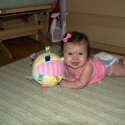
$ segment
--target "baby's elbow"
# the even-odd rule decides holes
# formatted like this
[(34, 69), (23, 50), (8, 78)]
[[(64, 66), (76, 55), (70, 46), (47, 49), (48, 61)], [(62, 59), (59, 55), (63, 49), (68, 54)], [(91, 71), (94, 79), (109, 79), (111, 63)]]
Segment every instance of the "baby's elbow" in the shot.
[(87, 83), (83, 83), (79, 81), (78, 82), (78, 86), (76, 86), (80, 89), (81, 89), (87, 86), (89, 84)]

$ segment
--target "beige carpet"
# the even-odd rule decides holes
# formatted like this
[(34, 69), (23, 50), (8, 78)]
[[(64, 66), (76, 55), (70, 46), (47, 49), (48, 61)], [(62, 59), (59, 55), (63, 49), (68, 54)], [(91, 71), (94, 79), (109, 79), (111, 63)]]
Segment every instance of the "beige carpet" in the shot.
[[(26, 79), (26, 76), (31, 75), (31, 68), (29, 65), (30, 57), (26, 57), (28, 58), (23, 59), (11, 64), (1, 67), (0, 68), (0, 125), (125, 125), (125, 77), (116, 77), (110, 78), (112, 77), (106, 77), (101, 83), (97, 83), (93, 85), (90, 85), (82, 89), (77, 90), (73, 89), (63, 89), (59, 87), (59, 85), (49, 88), (45, 92), (40, 90), (40, 85), (34, 82), (34, 84)], [(51, 48), (51, 52), (57, 53), (59, 49), (58, 45)]]

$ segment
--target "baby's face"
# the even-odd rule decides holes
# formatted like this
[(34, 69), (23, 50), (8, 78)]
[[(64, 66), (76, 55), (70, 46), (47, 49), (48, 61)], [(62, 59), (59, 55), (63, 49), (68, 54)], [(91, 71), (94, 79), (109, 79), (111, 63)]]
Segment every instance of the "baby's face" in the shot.
[(64, 56), (64, 60), (67, 66), (73, 68), (73, 69), (77, 69), (85, 65), (87, 60), (87, 54), (86, 45), (82, 42), (76, 44), (68, 42), (64, 44), (64, 51), (63, 52)]

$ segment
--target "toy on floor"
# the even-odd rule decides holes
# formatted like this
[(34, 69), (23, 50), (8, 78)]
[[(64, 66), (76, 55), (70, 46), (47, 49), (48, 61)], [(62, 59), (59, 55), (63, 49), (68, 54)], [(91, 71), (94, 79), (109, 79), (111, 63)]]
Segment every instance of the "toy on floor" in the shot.
[(57, 54), (53, 53), (50, 52), (50, 48), (48, 45), (46, 48), (46, 53), (44, 53), (38, 56), (38, 57), (34, 54), (31, 55), (32, 59), (34, 59), (33, 65), (31, 62), (32, 68), (32, 75), (35, 81), (40, 84), (42, 85), (41, 88), (42, 90), (46, 90), (46, 87), (50, 87), (55, 85), (59, 83), (62, 79), (64, 77), (65, 69), (64, 63), (61, 59)]

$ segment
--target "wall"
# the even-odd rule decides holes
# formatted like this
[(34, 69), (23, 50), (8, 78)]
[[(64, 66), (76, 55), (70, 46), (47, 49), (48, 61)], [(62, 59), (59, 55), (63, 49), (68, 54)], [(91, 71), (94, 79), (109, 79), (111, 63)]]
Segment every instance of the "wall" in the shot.
[(66, 9), (68, 13), (69, 11), (69, 15), (67, 15), (67, 31), (77, 30), (78, 31), (86, 33), (89, 37), (90, 41), (92, 47), (111, 51), (125, 54), (125, 36), (124, 38), (125, 32), (125, 0), (104, 0), (106, 1), (100, 0), (67, 0), (66, 3)]

